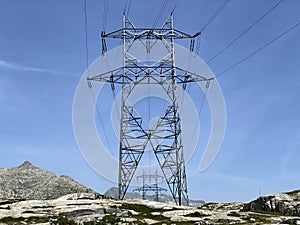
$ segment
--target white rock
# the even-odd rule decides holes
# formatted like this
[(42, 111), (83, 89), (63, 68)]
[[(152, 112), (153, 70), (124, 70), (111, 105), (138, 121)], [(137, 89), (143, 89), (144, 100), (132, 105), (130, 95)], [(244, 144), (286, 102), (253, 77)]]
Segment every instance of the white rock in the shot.
[(145, 223), (149, 224), (149, 225), (158, 223), (160, 221), (152, 220), (154, 219), (144, 218), (143, 221)]
[(121, 222), (122, 221), (130, 223), (135, 222), (138, 220), (134, 218), (125, 217), (127, 218), (121, 218)]

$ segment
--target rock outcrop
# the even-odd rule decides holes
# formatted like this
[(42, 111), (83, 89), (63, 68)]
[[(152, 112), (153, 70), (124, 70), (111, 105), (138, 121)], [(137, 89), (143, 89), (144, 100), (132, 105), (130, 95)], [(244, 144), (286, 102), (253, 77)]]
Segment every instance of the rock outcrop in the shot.
[(203, 225), (243, 224), (300, 224), (300, 217), (278, 215), (261, 212), (244, 212), (240, 210), (245, 206), (241, 203), (230, 203), (226, 204), (214, 203), (208, 203), (199, 208), (183, 206), (178, 206), (171, 204), (138, 199), (134, 200), (119, 200), (95, 198), (94, 194), (86, 194), (76, 193), (63, 196), (54, 200), (28, 200), (24, 201), (16, 200), (0, 200), (0, 224), (41, 224), (45, 225), (62, 224), (80, 224), (84, 225), (97, 224), (116, 224), (120, 225), (131, 224), (170, 224), (177, 225), (181, 224), (190, 225), (194, 224)]
[(261, 211), (279, 213), (284, 215), (295, 216), (300, 216), (300, 190), (296, 191), (288, 192), (286, 193), (273, 195), (260, 197), (257, 199), (245, 205), (243, 209), (245, 211)]
[(68, 176), (59, 176), (55, 174), (37, 167), (33, 166), (30, 162), (26, 161), (21, 165), (17, 167), (13, 168), (0, 168), (0, 199), (33, 199), (37, 200), (44, 199), (55, 199), (59, 197), (67, 194), (76, 193), (92, 193), (96, 194), (94, 191), (76, 182)]

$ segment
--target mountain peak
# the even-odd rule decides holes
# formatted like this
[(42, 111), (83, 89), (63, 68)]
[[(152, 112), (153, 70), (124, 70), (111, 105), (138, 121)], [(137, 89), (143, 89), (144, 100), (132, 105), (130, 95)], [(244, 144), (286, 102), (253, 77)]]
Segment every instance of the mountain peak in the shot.
[(25, 161), (24, 163), (19, 166), (20, 167), (28, 168), (29, 167), (34, 167), (29, 161)]
[(53, 173), (35, 166), (28, 161), (26, 161), (19, 166), (11, 168), (0, 170), (0, 199), (37, 199), (55, 199), (62, 196), (69, 194), (76, 193), (95, 193), (94, 191), (78, 183), (72, 179), (65, 176), (59, 176)]

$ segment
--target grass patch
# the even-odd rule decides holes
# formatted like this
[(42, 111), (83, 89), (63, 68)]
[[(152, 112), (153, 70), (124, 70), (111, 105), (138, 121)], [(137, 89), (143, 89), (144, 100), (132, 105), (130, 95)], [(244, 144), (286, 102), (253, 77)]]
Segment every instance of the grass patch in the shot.
[(21, 224), (23, 222), (30, 224), (40, 223), (44, 223), (49, 222), (50, 219), (46, 217), (31, 217), (27, 218), (21, 217), (16, 218), (12, 217), (6, 217), (1, 219), (0, 218), (0, 223), (11, 224)]
[(268, 211), (258, 210), (253, 210), (255, 211), (251, 211), (256, 213), (265, 214), (271, 216), (284, 216), (284, 214), (279, 212)]
[(250, 213), (249, 216), (250, 217), (246, 219), (247, 222), (252, 223), (254, 222), (250, 220), (250, 218), (254, 218), (255, 220), (255, 222), (269, 223), (270, 221), (269, 222), (268, 217), (271, 215), (265, 214), (266, 215), (260, 214)]
[(121, 205), (120, 209), (124, 209), (133, 210), (139, 213), (148, 214), (152, 212), (156, 212), (157, 211), (147, 206), (139, 204), (130, 204), (124, 203), (126, 204), (122, 204), (122, 207)]
[(164, 224), (171, 225), (195, 225), (195, 222), (191, 222), (185, 221), (179, 222), (175, 221), (177, 222), (171, 221), (173, 222), (162, 223), (154, 224), (156, 225), (160, 225)]
[(215, 208), (218, 203), (216, 203), (210, 202), (212, 203), (207, 203), (197, 208), (200, 209), (204, 209), (202, 208), (210, 210)]
[(20, 201), (21, 200), (16, 200), (13, 199), (9, 200), (4, 200), (2, 201), (1, 199), (0, 205), (5, 205), (15, 203)]
[(289, 219), (284, 221), (281, 223), (287, 224), (289, 224), (294, 225), (298, 223), (295, 223), (299, 220), (296, 219)]
[(161, 222), (167, 223), (169, 220), (170, 219), (162, 215), (154, 215), (151, 213), (156, 212), (163, 212), (166, 210), (160, 209), (154, 209), (144, 205), (138, 204), (129, 204), (125, 203), (119, 208), (122, 209), (132, 210), (140, 214), (138, 215), (129, 215), (134, 218), (135, 218), (140, 221), (141, 220), (145, 218), (152, 219)]
[[(134, 218), (138, 220), (129, 224), (141, 225), (148, 224), (143, 221), (145, 218), (150, 219), (157, 221), (158, 222), (154, 224), (156, 225), (163, 225), (161, 224), (170, 225), (194, 225), (195, 223), (196, 222), (182, 221), (184, 222), (170, 221), (170, 218), (166, 217), (162, 215), (153, 215), (154, 212), (161, 213), (174, 210), (175, 209), (165, 209), (157, 208), (159, 209), (149, 207), (141, 204), (123, 203), (123, 204), (117, 207), (113, 207), (113, 208), (117, 208), (123, 211), (124, 210), (132, 210), (138, 213), (138, 215), (134, 215), (130, 212), (129, 211), (127, 216), (123, 216), (121, 217), (128, 218)], [(100, 222), (89, 222), (83, 225), (96, 225), (113, 224), (117, 224), (121, 221), (120, 220), (116, 215), (108, 215), (103, 218)], [(195, 213), (194, 217), (199, 217), (199, 215)]]
[(21, 217), (17, 218), (9, 217), (3, 217), (5, 218), (0, 219), (0, 223), (10, 224), (19, 223), (23, 221), (24, 221), (25, 218)]
[(84, 222), (83, 225), (105, 225), (110, 224), (112, 225), (117, 224), (122, 221), (117, 217), (113, 215), (107, 215), (103, 217), (101, 221), (97, 222), (98, 221), (92, 221)]
[(232, 211), (226, 214), (229, 216), (236, 217), (240, 217), (240, 214), (239, 213), (235, 211)]
[(56, 224), (63, 225), (74, 225), (76, 224), (74, 220), (72, 220), (65, 216), (59, 216), (56, 221)]
[(106, 217), (105, 215), (99, 223), (97, 223), (97, 225), (101, 225), (114, 224), (119, 224), (117, 223), (121, 222), (120, 218), (116, 217), (118, 216), (112, 215), (106, 215)]
[(195, 212), (191, 213), (184, 216), (191, 217), (204, 217), (208, 215), (204, 214), (203, 214), (199, 212)]
[(300, 190), (295, 190), (293, 191), (288, 192), (284, 193), (286, 194), (294, 196), (298, 194), (299, 192), (300, 194)]

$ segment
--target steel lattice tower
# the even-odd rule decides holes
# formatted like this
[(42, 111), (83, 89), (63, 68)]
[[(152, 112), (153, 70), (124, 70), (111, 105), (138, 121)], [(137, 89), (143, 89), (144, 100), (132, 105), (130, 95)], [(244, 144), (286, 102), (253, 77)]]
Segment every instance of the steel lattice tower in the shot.
[[(136, 28), (125, 14), (123, 16), (123, 28), (110, 33), (102, 32), (102, 49), (105, 54), (106, 50), (106, 38), (123, 39), (123, 67), (114, 69), (105, 73), (92, 77), (87, 78), (91, 81), (109, 82), (113, 91), (118, 83), (122, 88), (122, 94), (120, 128), (119, 169), (119, 176), (118, 180), (119, 192), (119, 198), (123, 199), (126, 193), (147, 145), (150, 145), (160, 166), (166, 182), (177, 205), (188, 204), (188, 195), (186, 179), (185, 163), (183, 151), (181, 121), (179, 110), (178, 99), (177, 85), (182, 83), (184, 90), (187, 83), (210, 80), (204, 77), (176, 67), (174, 49), (175, 39), (191, 39), (191, 44), (190, 48), (192, 51), (194, 44), (194, 40), (200, 33), (194, 35), (190, 35), (173, 28), (173, 14), (167, 19), (161, 28)], [(153, 84), (160, 85), (170, 99), (171, 105), (168, 106), (163, 116), (159, 120), (153, 130), (145, 129), (142, 123), (142, 118), (136, 114), (133, 106), (126, 100), (130, 95), (136, 86), (144, 84)], [(141, 61), (130, 52), (131, 48), (136, 41), (140, 41), (145, 48), (145, 52), (149, 53), (154, 42), (162, 42), (168, 53), (164, 58), (150, 65)], [(157, 140), (165, 140), (159, 144)]]
[[(142, 192), (142, 197), (145, 201), (146, 197), (146, 193), (151, 191), (155, 193), (155, 201), (159, 201), (159, 193), (163, 191), (167, 191), (167, 189), (163, 188), (158, 186), (159, 179), (162, 179), (163, 181), (163, 176), (158, 175), (156, 170), (155, 173), (156, 174), (148, 174), (143, 171), (143, 174), (138, 176), (137, 175), (137, 179), (142, 179), (142, 186), (133, 190), (134, 191)], [(152, 185), (147, 183), (146, 180), (148, 180), (148, 182), (151, 182), (151, 178), (152, 179), (156, 182), (153, 184)]]

